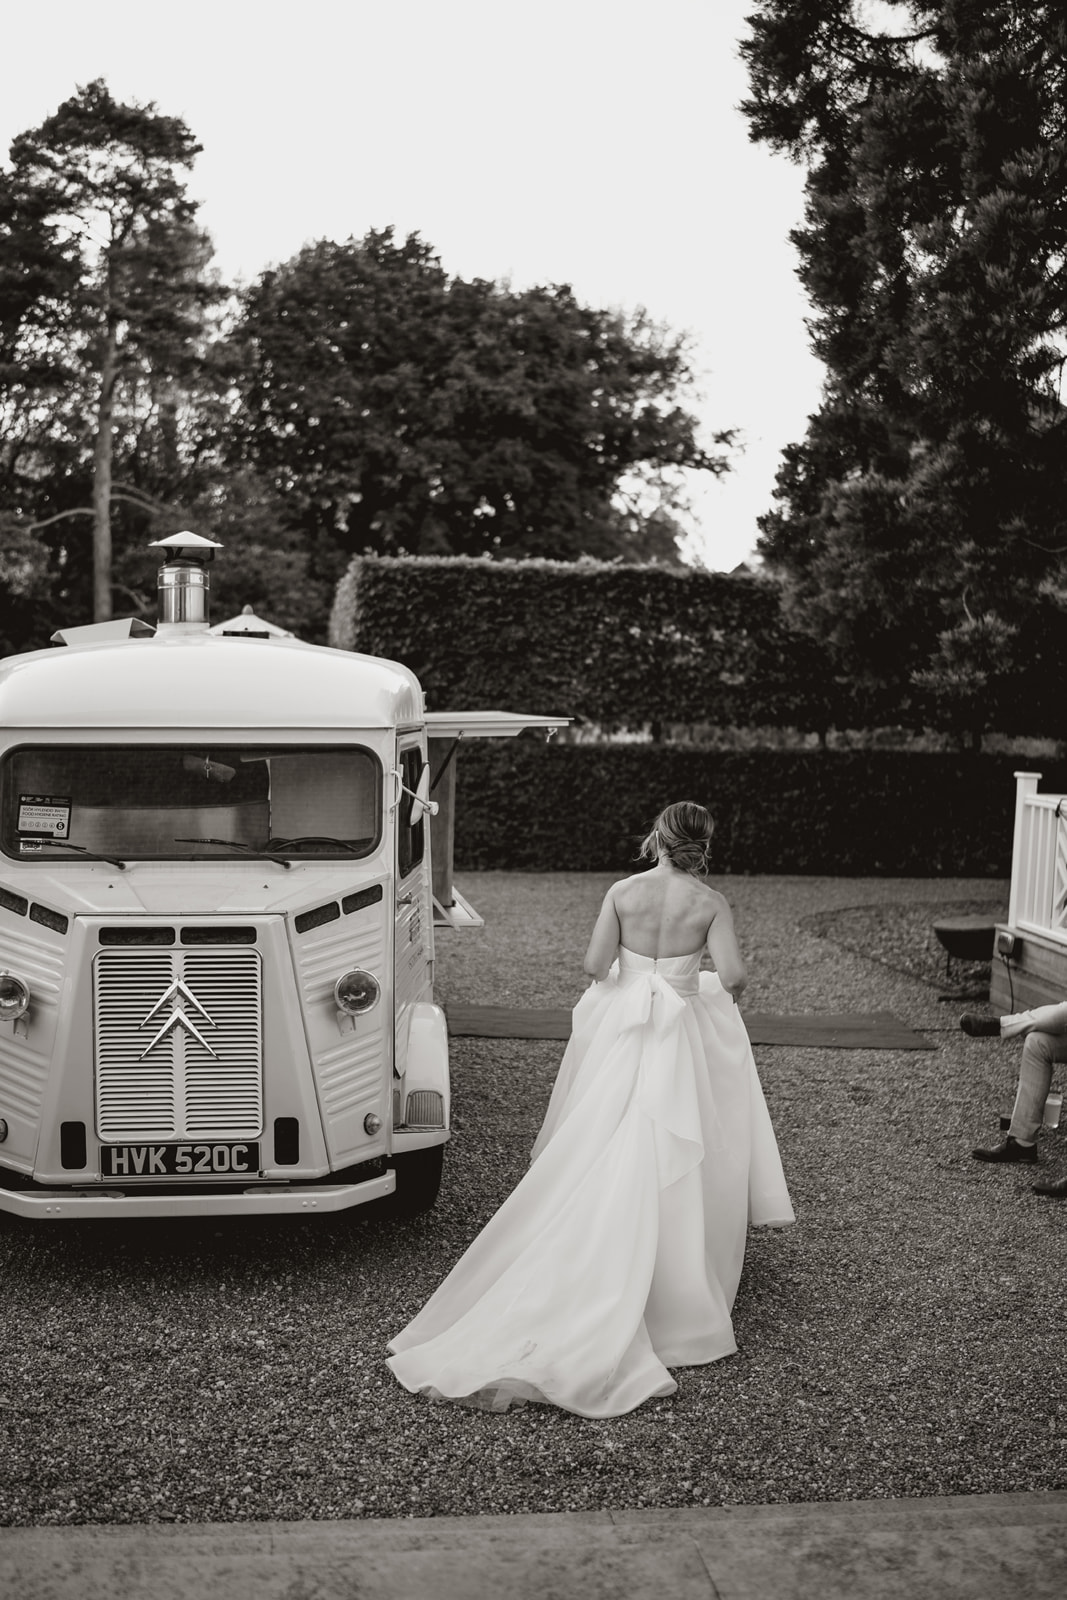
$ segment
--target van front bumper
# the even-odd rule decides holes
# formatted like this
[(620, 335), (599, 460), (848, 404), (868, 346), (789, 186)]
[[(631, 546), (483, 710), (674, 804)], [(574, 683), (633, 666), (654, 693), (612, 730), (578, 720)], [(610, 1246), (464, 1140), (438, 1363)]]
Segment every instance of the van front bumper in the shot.
[(272, 1216), (325, 1214), (338, 1212), (391, 1195), (395, 1190), (395, 1172), (391, 1169), (357, 1183), (267, 1184), (241, 1189), (158, 1193), (99, 1186), (66, 1188), (0, 1188), (0, 1211), (40, 1221), (146, 1218), (166, 1219), (235, 1216)]

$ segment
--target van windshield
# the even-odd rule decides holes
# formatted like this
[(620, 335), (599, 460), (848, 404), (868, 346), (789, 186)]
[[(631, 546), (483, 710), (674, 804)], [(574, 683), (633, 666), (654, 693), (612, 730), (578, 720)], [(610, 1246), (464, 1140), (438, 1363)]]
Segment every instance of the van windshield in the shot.
[(106, 744), (21, 746), (5, 755), (0, 773), (0, 845), (6, 854), (22, 861), (92, 858), (211, 860), (269, 855), (284, 858), (366, 856), (378, 846), (382, 823), (382, 769), (376, 757), (363, 747), (221, 745), (193, 742), (163, 745)]

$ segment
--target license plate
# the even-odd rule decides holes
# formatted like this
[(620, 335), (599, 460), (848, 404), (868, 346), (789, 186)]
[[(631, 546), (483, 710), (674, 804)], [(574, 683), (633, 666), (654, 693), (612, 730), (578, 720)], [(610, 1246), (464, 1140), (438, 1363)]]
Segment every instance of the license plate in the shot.
[(260, 1169), (259, 1142), (223, 1142), (175, 1143), (101, 1146), (101, 1176), (107, 1178), (168, 1178), (172, 1177), (209, 1178), (258, 1175)]

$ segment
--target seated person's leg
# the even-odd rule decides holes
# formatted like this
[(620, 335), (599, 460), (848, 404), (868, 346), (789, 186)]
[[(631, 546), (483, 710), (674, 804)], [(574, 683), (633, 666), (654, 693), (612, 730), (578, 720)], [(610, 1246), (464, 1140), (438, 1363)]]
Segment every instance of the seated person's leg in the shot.
[(1038, 1007), (1019, 1013), (1000, 1017), (1000, 1033), (1002, 1038), (1009, 1038), (1038, 1031), (1050, 1035), (1067, 1035), (1067, 1001)]
[(1036, 1139), (1042, 1120), (1045, 1101), (1051, 1086), (1054, 1063), (1067, 1061), (1067, 1035), (1033, 1031), (1027, 1035), (1023, 1046), (1018, 1085), (1009, 1133), (1019, 1143), (1032, 1144)]

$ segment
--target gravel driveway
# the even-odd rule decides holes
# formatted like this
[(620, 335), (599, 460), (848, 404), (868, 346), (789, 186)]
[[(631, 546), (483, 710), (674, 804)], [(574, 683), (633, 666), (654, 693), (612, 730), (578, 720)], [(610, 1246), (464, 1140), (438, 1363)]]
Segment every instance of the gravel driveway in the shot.
[[(947, 909), (1003, 905), (1007, 885), (986, 881), (723, 879), (754, 976), (745, 1002), (753, 1012), (893, 1010), (937, 1045), (931, 1053), (759, 1047), (756, 1055), (799, 1218), (795, 1229), (753, 1235), (735, 1314), (740, 1353), (721, 1364), (681, 1372), (679, 1392), (617, 1420), (591, 1421), (536, 1405), (502, 1416), (436, 1405), (401, 1391), (382, 1362), (386, 1340), (410, 1317), (523, 1171), (561, 1053), (558, 1043), (462, 1040), (453, 1043), (456, 1127), (438, 1209), (417, 1222), (387, 1225), (359, 1212), (315, 1222), (33, 1225), (0, 1219), (0, 1524), (329, 1518), (546, 1511), (1067, 1489), (1067, 1205), (1031, 1194), (1031, 1173), (974, 1163), (971, 1144), (993, 1135), (1014, 1081), (1017, 1048), (970, 1040), (958, 1031), (928, 924)], [(460, 888), (486, 917), (486, 929), (439, 937), (439, 994), (444, 1001), (568, 1005), (581, 993), (580, 957), (608, 876), (461, 875)], [(1045, 1171), (1067, 1172), (1064, 1132), (1042, 1135)]]

